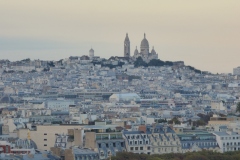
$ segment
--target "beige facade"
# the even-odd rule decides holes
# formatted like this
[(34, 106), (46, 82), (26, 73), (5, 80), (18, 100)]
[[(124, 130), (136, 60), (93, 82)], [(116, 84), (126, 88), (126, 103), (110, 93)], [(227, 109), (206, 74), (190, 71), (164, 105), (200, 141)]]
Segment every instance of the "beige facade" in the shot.
[(217, 110), (217, 111), (220, 110), (225, 110), (227, 109), (223, 106), (223, 102), (221, 101), (216, 101), (212, 100), (211, 103), (211, 108)]
[(83, 144), (83, 130), (81, 129), (74, 129), (74, 135), (73, 133), (74, 139), (74, 145), (77, 146), (82, 146)]
[(64, 157), (65, 160), (74, 160), (74, 157), (72, 149), (66, 149), (64, 150), (60, 148), (55, 147), (51, 147), (51, 149), (50, 149), (54, 156), (55, 155), (59, 157)]
[(8, 135), (9, 133), (9, 126), (7, 125), (3, 125), (2, 128), (2, 134), (4, 135)]
[[(33, 141), (37, 144), (38, 149), (43, 150), (50, 150), (51, 147), (54, 147), (55, 142), (56, 134), (68, 134), (68, 129), (79, 129), (79, 131), (82, 127), (78, 125), (49, 125), (47, 126), (37, 126), (37, 129), (33, 131), (30, 131), (30, 136)], [(26, 139), (27, 137), (27, 135), (28, 129), (19, 129), (18, 133), (18, 137), (22, 139)], [(78, 143), (80, 142), (79, 140)]]
[(208, 125), (211, 126), (215, 126), (226, 125), (228, 126), (231, 122), (235, 121), (239, 121), (240, 119), (240, 117), (212, 117), (211, 117), (209, 122), (208, 120)]
[(94, 132), (86, 132), (85, 135), (86, 140), (85, 143), (85, 147), (88, 148), (96, 149), (96, 133)]

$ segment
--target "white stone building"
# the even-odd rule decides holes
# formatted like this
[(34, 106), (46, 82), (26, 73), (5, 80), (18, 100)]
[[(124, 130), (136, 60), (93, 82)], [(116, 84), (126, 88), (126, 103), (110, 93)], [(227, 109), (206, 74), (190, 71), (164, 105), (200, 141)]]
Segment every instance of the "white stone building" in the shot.
[(240, 150), (240, 136), (237, 132), (227, 131), (225, 132), (213, 132), (214, 135), (216, 135), (216, 139), (218, 144), (220, 148), (220, 152), (221, 152), (236, 151)]

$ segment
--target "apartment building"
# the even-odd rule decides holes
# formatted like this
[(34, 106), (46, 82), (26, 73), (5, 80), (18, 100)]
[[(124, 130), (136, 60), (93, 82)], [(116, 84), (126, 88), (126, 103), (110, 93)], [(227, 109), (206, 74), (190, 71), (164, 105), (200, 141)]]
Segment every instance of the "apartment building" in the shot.
[(182, 153), (191, 152), (195, 152), (205, 150), (209, 150), (219, 152), (220, 150), (218, 149), (220, 149), (217, 142), (216, 137), (214, 134), (206, 132), (196, 132), (194, 133), (186, 133), (178, 134), (178, 136), (180, 140), (182, 147)]
[(102, 159), (107, 159), (110, 155), (114, 156), (117, 152), (121, 152), (126, 151), (125, 146), (125, 142), (124, 140), (121, 132), (116, 132), (106, 131), (98, 133), (100, 132), (96, 130), (94, 131), (85, 132), (85, 146), (86, 148), (90, 148), (99, 153), (99, 158)]
[(169, 126), (165, 125), (147, 125), (146, 128), (146, 132), (150, 140), (152, 146), (152, 150), (151, 154), (159, 154), (170, 153), (174, 153), (181, 152), (182, 148), (181, 145), (180, 140), (176, 134)]
[(151, 154), (151, 147), (150, 140), (147, 134), (143, 131), (124, 131), (123, 134), (123, 136), (125, 140), (126, 144), (126, 148), (128, 152), (136, 153), (141, 154)]
[(213, 132), (213, 133), (216, 137), (217, 142), (220, 148), (220, 152), (221, 152), (236, 151), (240, 150), (240, 136), (237, 132), (227, 131), (225, 132)]
[[(79, 125), (38, 125), (40, 126), (36, 126), (36, 130), (33, 130), (29, 131), (31, 139), (32, 140), (37, 144), (37, 148), (41, 150), (51, 150), (49, 149), (55, 145), (55, 143), (56, 135), (63, 134), (68, 135), (69, 131), (73, 129), (77, 129), (81, 131), (81, 130), (83, 127)], [(18, 138), (22, 139), (26, 139), (28, 134), (28, 129), (19, 129), (18, 132)], [(80, 139), (82, 138), (78, 136), (82, 136), (81, 132), (76, 132), (76, 134), (74, 136), (75, 139)], [(72, 145), (75, 145), (73, 142)]]

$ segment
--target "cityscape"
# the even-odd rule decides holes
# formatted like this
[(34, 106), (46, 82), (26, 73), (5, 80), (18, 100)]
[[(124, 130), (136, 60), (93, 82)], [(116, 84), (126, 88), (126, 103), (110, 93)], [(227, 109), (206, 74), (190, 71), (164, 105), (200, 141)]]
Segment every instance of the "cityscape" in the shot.
[[(231, 73), (225, 73), (206, 70), (185, 62), (183, 58), (176, 61), (172, 59), (166, 60), (162, 58), (161, 50), (157, 50), (159, 44), (153, 44), (147, 32), (143, 31), (137, 45), (130, 40), (135, 38), (134, 32), (126, 32), (116, 39), (121, 39), (121, 56), (113, 53), (107, 57), (102, 55), (93, 45), (83, 54), (67, 56), (63, 58), (60, 56), (53, 60), (37, 59), (31, 57), (15, 60), (0, 58), (0, 160), (196, 160), (211, 160), (215, 159), (232, 160), (239, 159), (240, 155), (240, 64), (232, 69)], [(0, 47), (4, 47), (0, 36)], [(0, 54), (5, 54), (1, 48)], [(219, 63), (220, 67), (226, 64)], [(200, 60), (204, 64), (204, 58)], [(219, 62), (213, 60), (213, 64)]]

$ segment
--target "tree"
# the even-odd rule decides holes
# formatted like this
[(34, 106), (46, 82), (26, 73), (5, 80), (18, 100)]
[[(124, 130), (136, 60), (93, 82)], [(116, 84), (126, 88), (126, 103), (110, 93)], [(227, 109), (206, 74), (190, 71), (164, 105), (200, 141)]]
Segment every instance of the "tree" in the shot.
[(239, 112), (240, 114), (240, 102), (238, 102), (236, 106), (236, 112)]
[(148, 66), (164, 66), (165, 64), (165, 62), (160, 60), (161, 59), (154, 59), (150, 60), (150, 62), (148, 64)]
[(55, 67), (55, 66), (53, 61), (51, 61), (46, 64), (49, 64), (47, 65), (51, 67)]
[(137, 67), (142, 66), (146, 67), (149, 65), (144, 61), (143, 61), (142, 57), (138, 57), (134, 63), (134, 67)]
[(188, 156), (184, 159), (187, 160), (208, 160), (208, 158), (202, 155), (191, 155), (189, 156)]
[(193, 126), (202, 126), (206, 125), (206, 122), (202, 120), (196, 120), (198, 121), (194, 122), (195, 125)]
[(168, 124), (173, 124), (173, 122), (176, 124), (181, 124), (181, 122), (177, 119), (179, 118), (175, 117), (173, 119), (168, 121)]
[(160, 123), (166, 123), (168, 121), (165, 119), (156, 119), (155, 122)]

